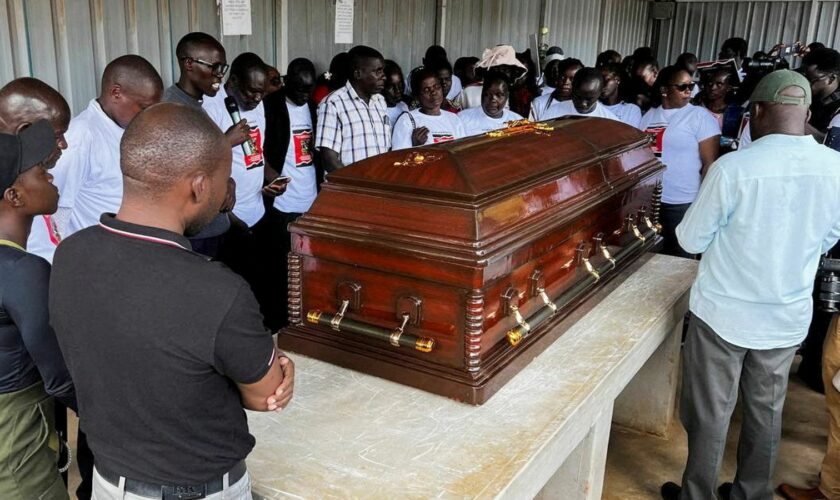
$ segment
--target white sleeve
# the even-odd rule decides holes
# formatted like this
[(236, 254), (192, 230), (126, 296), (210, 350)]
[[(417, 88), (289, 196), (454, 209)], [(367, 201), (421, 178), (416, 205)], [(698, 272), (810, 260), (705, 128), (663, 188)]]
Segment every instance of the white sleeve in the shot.
[(506, 110), (505, 113), (505, 121), (513, 121), (522, 120), (523, 118), (522, 116), (517, 113), (512, 111)]
[(413, 127), (410, 119), (405, 112), (397, 120), (393, 127), (392, 140), (392, 150), (396, 150), (409, 148), (413, 146), (412, 141), (412, 137)]
[(537, 104), (542, 101), (534, 100), (531, 104), (530, 109), (529, 120), (532, 121), (539, 121), (539, 117), (540, 113), (537, 109)]
[(88, 175), (90, 165), (92, 136), (86, 128), (78, 127), (72, 128), (64, 135), (68, 146), (50, 172), (54, 176), (53, 183), (59, 190), (59, 207), (71, 209), (75, 206), (75, 200)]
[(630, 104), (630, 110), (627, 117), (628, 124), (629, 124), (637, 128), (641, 129), (641, 125), (642, 117), (641, 109), (636, 105)]
[(452, 118), (453, 126), (454, 130), (453, 131), (455, 139), (458, 139), (466, 137), (466, 133), (465, 128), (463, 121), (459, 118), (457, 114), (453, 114)]
[(697, 139), (698, 143), (717, 135), (721, 135), (721, 129), (715, 117), (710, 112), (704, 112), (702, 113), (697, 113), (699, 123), (697, 129)]

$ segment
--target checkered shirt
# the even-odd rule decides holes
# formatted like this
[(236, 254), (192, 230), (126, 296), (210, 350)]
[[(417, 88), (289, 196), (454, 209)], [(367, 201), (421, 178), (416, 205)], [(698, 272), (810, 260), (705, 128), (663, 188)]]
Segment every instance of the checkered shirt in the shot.
[(316, 144), (317, 148), (328, 148), (339, 153), (342, 162), (345, 166), (372, 156), (389, 151), (391, 147), (391, 127), (387, 112), (387, 107), (384, 97), (378, 94), (371, 96), (369, 103), (365, 103), (349, 82), (345, 86), (329, 94), (318, 106)]

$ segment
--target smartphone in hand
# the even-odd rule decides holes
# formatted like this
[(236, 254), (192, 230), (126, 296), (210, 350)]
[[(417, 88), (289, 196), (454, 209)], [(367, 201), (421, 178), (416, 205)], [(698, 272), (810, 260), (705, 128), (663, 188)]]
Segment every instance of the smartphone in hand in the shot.
[(262, 189), (270, 194), (277, 196), (283, 194), (287, 186), (291, 181), (291, 177), (287, 176), (279, 176), (274, 179), (267, 185)]

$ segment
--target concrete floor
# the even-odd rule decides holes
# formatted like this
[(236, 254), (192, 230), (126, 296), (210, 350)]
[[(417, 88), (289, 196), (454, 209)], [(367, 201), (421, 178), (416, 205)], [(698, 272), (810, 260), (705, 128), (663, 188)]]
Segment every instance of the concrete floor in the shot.
[[(679, 484), (687, 454), (687, 439), (684, 431), (677, 417), (667, 439), (613, 427), (610, 438), (603, 500), (638, 500), (659, 499), (659, 487), (666, 481), (673, 481)], [(808, 388), (792, 373), (783, 418), (783, 435), (774, 476), (774, 486), (784, 481), (799, 486), (812, 486), (818, 483), (817, 477), (824, 453), (827, 436), (827, 416), (823, 396)], [(740, 408), (736, 407), (729, 433), (722, 469), (719, 478), (721, 482), (732, 481), (735, 471), (737, 442), (741, 423)], [(798, 363), (798, 357), (791, 372), (795, 373)]]
[[(610, 438), (603, 500), (643, 500), (658, 499), (660, 485), (667, 481), (679, 482), (687, 452), (685, 432), (676, 418), (669, 437), (665, 439), (613, 427)], [(796, 376), (792, 375), (784, 411), (783, 437), (773, 483), (788, 482), (800, 486), (816, 484), (827, 436), (827, 417), (823, 396), (807, 388)], [(736, 408), (728, 440), (720, 481), (731, 481), (735, 471), (735, 454), (740, 426), (740, 409)], [(74, 460), (69, 477), (70, 491), (74, 492), (79, 480), (78, 470)], [(68, 424), (71, 429), (71, 446), (75, 449), (76, 421), (72, 414)], [(793, 373), (799, 363), (794, 362)]]

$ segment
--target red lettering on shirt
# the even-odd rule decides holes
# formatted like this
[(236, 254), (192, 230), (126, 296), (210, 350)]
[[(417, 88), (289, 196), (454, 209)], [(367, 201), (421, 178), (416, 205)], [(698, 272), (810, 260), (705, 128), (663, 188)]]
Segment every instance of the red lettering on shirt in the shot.
[(294, 150), (294, 161), (296, 167), (305, 167), (313, 165), (312, 157), (311, 153), (312, 149), (312, 134), (311, 129), (301, 129), (292, 131), (292, 139)]
[(449, 133), (433, 133), (432, 135), (434, 144), (447, 142), (455, 140), (453, 134)]
[(43, 219), (47, 227), (49, 238), (52, 244), (57, 246), (61, 242), (61, 238), (57, 228), (55, 224), (50, 215), (43, 215)]
[(244, 162), (246, 170), (248, 170), (262, 166), (264, 164), (263, 153), (260, 128), (255, 127), (250, 129), (250, 138), (248, 142), (251, 144), (252, 154), (246, 154), (244, 157)]
[(654, 127), (650, 127), (645, 130), (645, 133), (649, 135), (653, 139), (651, 143), (651, 148), (656, 157), (661, 157), (663, 149), (663, 142), (664, 134), (667, 128), (666, 126), (656, 126)]

